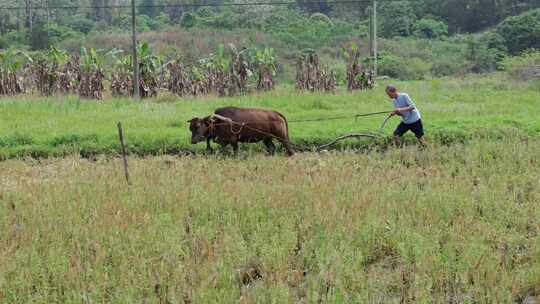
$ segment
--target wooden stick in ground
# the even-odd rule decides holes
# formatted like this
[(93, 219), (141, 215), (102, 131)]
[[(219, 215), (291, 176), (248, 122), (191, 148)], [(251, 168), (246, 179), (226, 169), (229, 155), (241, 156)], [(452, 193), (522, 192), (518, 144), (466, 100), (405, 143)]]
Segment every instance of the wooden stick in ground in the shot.
[(128, 184), (128, 185), (132, 185), (131, 184), (129, 177), (128, 166), (127, 160), (126, 151), (123, 134), (122, 126), (120, 122), (118, 122), (117, 127), (118, 125), (119, 138), (121, 146), (123, 159), (124, 169), (125, 177)]

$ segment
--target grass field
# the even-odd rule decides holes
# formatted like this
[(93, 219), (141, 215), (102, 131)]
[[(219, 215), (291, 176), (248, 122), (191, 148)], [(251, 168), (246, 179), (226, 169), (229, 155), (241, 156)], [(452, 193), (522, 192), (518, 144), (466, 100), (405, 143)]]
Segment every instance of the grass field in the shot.
[[(118, 149), (116, 122), (121, 121), (124, 126), (130, 152), (140, 155), (177, 153), (181, 151), (202, 151), (203, 145), (194, 146), (189, 143), (190, 136), (186, 121), (194, 116), (206, 116), (219, 106), (232, 105), (268, 108), (280, 111), (291, 120), (325, 117), (390, 110), (392, 106), (384, 93), (384, 83), (380, 82), (376, 90), (365, 92), (326, 94), (298, 94), (291, 88), (283, 87), (271, 93), (221, 99), (210, 97), (193, 100), (164, 95), (158, 98), (138, 103), (128, 100), (109, 98), (102, 102), (89, 101), (63, 96), (44, 98), (36, 96), (14, 97), (5, 97), (0, 100), (0, 159), (28, 156), (39, 157), (62, 156), (73, 154), (87, 155), (116, 153)], [(397, 82), (398, 87), (412, 96), (421, 110), (429, 141), (444, 144), (485, 137), (497, 139), (510, 135), (536, 136), (540, 135), (540, 91), (538, 87), (515, 83), (493, 76), (483, 78), (441, 79), (411, 82)], [(328, 142), (338, 136), (353, 131), (377, 131), (385, 116), (376, 116), (357, 120), (349, 119), (289, 125), (292, 143), (307, 147)], [(388, 123), (384, 134), (389, 135), (397, 123), (397, 118)], [(375, 144), (388, 142), (384, 137)], [(356, 145), (353, 140), (344, 145)]]
[[(190, 145), (186, 119), (210, 114), (216, 107), (228, 105), (270, 108), (280, 111), (291, 120), (348, 115), (392, 109), (381, 82), (374, 91), (330, 94), (300, 94), (285, 86), (271, 93), (231, 98), (181, 99), (166, 95), (142, 102), (109, 98), (102, 102), (80, 100), (74, 97), (6, 97), (0, 100), (0, 177), (0, 303), (428, 303), (520, 303), (540, 298), (540, 160), (540, 91), (538, 85), (506, 81), (497, 75), (483, 78), (443, 79), (397, 83), (398, 87), (412, 95), (421, 111), (430, 145), (423, 151), (412, 145), (399, 149), (385, 146), (398, 119), (391, 120), (380, 140), (348, 141), (340, 147), (369, 148), (315, 153), (302, 153), (290, 158), (264, 156), (259, 145), (245, 146), (239, 157), (191, 155), (175, 156), (178, 152), (203, 151), (204, 145)], [(290, 135), (294, 144), (307, 147), (324, 143), (349, 131), (376, 132), (385, 115), (369, 118), (290, 124)], [(117, 122), (123, 123), (130, 152), (129, 165), (133, 185), (127, 187), (118, 157)]]
[[(517, 303), (540, 294), (540, 178), (538, 153), (540, 142), (537, 138), (514, 139), (486, 140), (448, 146), (433, 144), (426, 150), (417, 150), (414, 146), (377, 153), (331, 152), (327, 154), (303, 153), (292, 158), (243, 155), (238, 158), (192, 156), (182, 157), (129, 158), (133, 186), (126, 186), (120, 160), (101, 157), (94, 161), (74, 157), (32, 161), (9, 160), (0, 163), (0, 303), (219, 303)], [(425, 103), (426, 113), (436, 113)], [(44, 109), (60, 107), (49, 103)], [(97, 105), (80, 105), (95, 109)]]

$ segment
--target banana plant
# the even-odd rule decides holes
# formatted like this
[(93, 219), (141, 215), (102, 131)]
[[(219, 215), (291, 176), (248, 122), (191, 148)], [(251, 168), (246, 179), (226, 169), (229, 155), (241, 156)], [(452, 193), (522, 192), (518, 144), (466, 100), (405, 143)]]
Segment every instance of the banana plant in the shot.
[(53, 46), (51, 46), (47, 54), (47, 57), (52, 64), (55, 64), (59, 66), (65, 64), (68, 59), (69, 59), (69, 55), (66, 51), (60, 50)]
[(225, 46), (223, 44), (219, 44), (216, 52), (211, 54), (210, 54), (208, 66), (211, 68), (207, 71), (211, 76), (211, 80), (212, 86), (217, 92), (219, 96), (226, 96), (229, 86), (229, 71), (231, 63), (230, 59), (226, 58), (225, 50)]
[[(139, 80), (139, 88), (142, 98), (152, 97), (157, 95), (165, 70), (169, 67), (172, 62), (164, 64), (162, 56), (155, 55), (147, 41), (137, 45), (137, 53), (140, 79)], [(124, 56), (121, 50), (114, 49), (107, 53), (108, 57), (112, 58), (114, 69), (110, 76), (110, 87), (113, 96), (129, 96), (133, 95), (134, 88), (133, 79), (133, 57), (129, 54)], [(170, 78), (166, 86), (170, 86)]]
[(137, 49), (139, 61), (140, 84), (139, 84), (141, 95), (143, 98), (156, 96), (158, 92), (160, 85), (160, 74), (164, 70), (164, 66), (162, 57), (154, 54), (150, 46), (147, 42), (142, 42), (144, 43), (139, 44)]
[(242, 50), (238, 50), (234, 44), (230, 43), (229, 47), (231, 54), (232, 59), (230, 65), (230, 79), (231, 81), (229, 91), (229, 95), (238, 94), (238, 93), (243, 94), (248, 91), (248, 82), (249, 78), (253, 75), (253, 71), (254, 65), (251, 59), (251, 50), (247, 48), (243, 48)]
[(276, 58), (274, 54), (274, 49), (270, 48), (263, 48), (265, 49), (260, 49), (255, 52), (255, 60), (258, 71), (257, 90), (267, 91), (273, 89), (275, 85), (274, 79), (273, 79), (276, 74), (277, 67), (276, 66)]
[(11, 48), (0, 53), (0, 95), (13, 95), (23, 93), (25, 90), (23, 80), (21, 76), (22, 69), (26, 63), (31, 63), (32, 59), (25, 53), (21, 51), (16, 51)]
[(127, 55), (119, 58), (119, 54), (122, 54), (122, 51), (115, 50), (111, 52), (111, 56), (113, 60), (113, 70), (110, 76), (110, 84), (111, 92), (113, 96), (129, 96), (133, 94), (133, 64), (132, 55)]
[(169, 91), (179, 96), (183, 96), (191, 94), (192, 88), (192, 82), (189, 76), (188, 69), (184, 65), (179, 55), (176, 59), (170, 60), (166, 65), (167, 70), (168, 74), (167, 83), (167, 87)]
[(226, 73), (228, 72), (231, 64), (231, 60), (226, 57), (225, 50), (225, 46), (222, 44), (218, 44), (218, 48), (216, 53), (211, 55), (210, 57), (212, 61), (214, 66), (219, 72)]
[(89, 50), (83, 47), (80, 52), (81, 56), (81, 74), (79, 86), (79, 95), (82, 97), (94, 99), (102, 99), (103, 91), (104, 90), (103, 81), (105, 77), (103, 66), (104, 65), (105, 55), (99, 54), (97, 50), (93, 48), (89, 49)]
[(347, 67), (347, 89), (350, 91), (360, 89), (364, 89), (369, 88), (368, 80), (365, 69), (364, 69), (359, 61), (360, 57), (360, 53), (358, 45), (353, 42), (346, 47), (342, 48), (343, 55), (346, 61)]
[(303, 54), (298, 58), (297, 65), (296, 88), (300, 90), (319, 91), (334, 91), (336, 86), (336, 76), (335, 72), (328, 69), (328, 67), (320, 65), (320, 60), (317, 54), (313, 52), (308, 52)]
[(55, 93), (58, 88), (58, 80), (62, 72), (62, 68), (69, 58), (69, 56), (67, 52), (60, 50), (53, 46), (51, 46), (47, 52), (39, 55), (33, 66), (33, 72), (37, 88), (41, 95), (45, 96), (49, 96)]

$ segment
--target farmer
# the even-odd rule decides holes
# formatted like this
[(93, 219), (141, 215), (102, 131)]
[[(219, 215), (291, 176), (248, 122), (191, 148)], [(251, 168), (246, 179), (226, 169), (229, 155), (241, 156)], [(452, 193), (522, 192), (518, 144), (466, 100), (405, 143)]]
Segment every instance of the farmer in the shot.
[(401, 138), (403, 134), (410, 130), (414, 133), (419, 143), (423, 147), (427, 146), (423, 136), (424, 136), (424, 132), (420, 113), (411, 99), (408, 94), (398, 92), (395, 86), (389, 84), (386, 88), (386, 94), (391, 98), (392, 98), (395, 109), (392, 113), (391, 116), (397, 115), (401, 116), (402, 122), (399, 124), (394, 132), (394, 142), (397, 147), (401, 147)]

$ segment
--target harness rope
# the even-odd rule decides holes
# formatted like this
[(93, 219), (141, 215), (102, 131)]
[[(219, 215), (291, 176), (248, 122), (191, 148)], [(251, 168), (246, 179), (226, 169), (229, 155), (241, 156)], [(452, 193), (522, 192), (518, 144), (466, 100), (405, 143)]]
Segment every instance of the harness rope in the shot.
[(350, 115), (340, 116), (321, 118), (310, 119), (300, 120), (292, 120), (287, 122), (291, 123), (295, 123), (314, 122), (320, 121), (335, 120), (350, 118), (353, 118), (364, 117), (382, 114), (387, 114), (392, 112), (394, 111), (379, 111), (381, 112), (376, 112), (360, 114)]
[[(292, 145), (289, 141), (283, 138), (279, 137), (275, 135), (261, 130), (250, 126), (249, 127), (248, 122), (238, 122), (234, 121), (230, 118), (226, 117), (216, 114), (211, 114), (211, 118), (217, 118), (221, 120), (226, 121), (225, 123), (216, 123), (211, 119), (211, 130), (215, 129), (215, 126), (222, 125), (230, 125), (230, 130), (232, 134), (236, 135), (240, 134), (243, 128), (249, 129), (251, 130), (267, 136), (272, 137), (281, 141), (285, 141)], [(233, 126), (234, 125), (240, 125), (240, 129), (238, 131), (234, 131)]]

